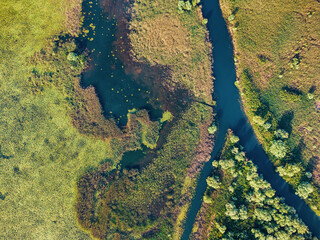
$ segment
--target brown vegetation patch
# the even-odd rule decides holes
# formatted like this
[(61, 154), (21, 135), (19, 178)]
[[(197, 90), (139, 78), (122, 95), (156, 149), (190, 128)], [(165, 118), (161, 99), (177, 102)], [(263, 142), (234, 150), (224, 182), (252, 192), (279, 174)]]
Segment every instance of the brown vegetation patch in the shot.
[(189, 53), (191, 52), (190, 45), (190, 40), (188, 36), (188, 31), (183, 27), (180, 19), (171, 15), (164, 14), (158, 16), (152, 20), (142, 22), (138, 25), (131, 24), (130, 28), (134, 30), (130, 35), (130, 39), (132, 43), (134, 56), (139, 61), (147, 60), (151, 65), (160, 64), (165, 65), (176, 57), (189, 58)]
[(82, 0), (67, 0), (67, 2), (65, 5), (67, 9), (65, 10), (66, 16), (65, 25), (68, 33), (73, 36), (77, 36), (79, 32), (80, 28), (80, 24), (81, 6)]
[(120, 130), (113, 119), (107, 119), (103, 116), (101, 106), (98, 98), (95, 91), (94, 87), (90, 87), (84, 90), (80, 85), (78, 79), (75, 79), (74, 82), (75, 92), (77, 100), (76, 101), (78, 104), (74, 106), (74, 110), (72, 114), (71, 114), (73, 121), (74, 126), (80, 130), (80, 132), (102, 138), (118, 137), (122, 134)]

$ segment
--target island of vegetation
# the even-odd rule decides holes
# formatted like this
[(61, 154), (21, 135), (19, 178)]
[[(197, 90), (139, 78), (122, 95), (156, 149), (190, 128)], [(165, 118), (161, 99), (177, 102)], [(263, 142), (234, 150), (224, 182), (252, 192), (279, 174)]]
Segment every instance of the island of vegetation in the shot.
[[(0, 207), (1, 211), (0, 238), (11, 239), (122, 239), (130, 238), (179, 239), (197, 177), (203, 163), (209, 161), (213, 135), (208, 132), (213, 120), (212, 107), (202, 103), (212, 104), (211, 44), (209, 43), (199, 1), (161, 1), (69, 0), (41, 1), (5, 1), (0, 7), (1, 14), (0, 39), (0, 133)], [(84, 75), (94, 68), (95, 52), (87, 46), (97, 38), (97, 26), (89, 22), (95, 13), (89, 11), (100, 7), (102, 16), (113, 28), (104, 30), (114, 37), (110, 54), (116, 63), (109, 68), (122, 67), (127, 77), (136, 81), (154, 95), (149, 97), (151, 104), (161, 103), (162, 116), (157, 119), (152, 118), (147, 109), (130, 109), (125, 116), (125, 124), (121, 125), (109, 109), (104, 108), (102, 96), (97, 96), (98, 89), (90, 86), (84, 89), (81, 82)], [(126, 168), (121, 159), (138, 150), (143, 152), (139, 166)]]

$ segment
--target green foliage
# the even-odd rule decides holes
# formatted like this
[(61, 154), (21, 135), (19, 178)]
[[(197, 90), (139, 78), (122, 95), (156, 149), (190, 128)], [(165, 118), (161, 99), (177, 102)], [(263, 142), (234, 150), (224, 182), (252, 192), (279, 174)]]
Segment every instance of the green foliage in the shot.
[(208, 23), (208, 19), (204, 18), (202, 21), (202, 25), (206, 25)]
[(296, 57), (295, 56), (292, 60), (291, 65), (292, 68), (299, 69), (300, 60)]
[(286, 131), (282, 129), (278, 129), (278, 130), (274, 132), (275, 137), (281, 139), (286, 139), (290, 136), (289, 135)]
[(289, 178), (293, 177), (293, 176), (301, 171), (300, 167), (298, 165), (288, 164), (285, 167), (281, 166), (277, 167), (277, 171), (281, 177), (291, 177)]
[(184, 5), (184, 10), (190, 11), (192, 8), (192, 4), (188, 1), (190, 0), (187, 0)]
[(78, 55), (76, 53), (72, 52), (70, 52), (67, 56), (67, 60), (70, 61), (77, 61), (78, 59)]
[(253, 122), (260, 126), (264, 126), (265, 122), (266, 121), (259, 116), (254, 116), (253, 118)]
[(287, 147), (285, 143), (281, 140), (277, 140), (273, 142), (270, 148), (270, 153), (276, 157), (277, 158), (284, 158), (286, 155), (287, 151)]
[(231, 22), (235, 19), (235, 15), (233, 14), (232, 14), (228, 17), (228, 21)]
[(240, 141), (238, 140), (240, 140), (238, 136), (233, 135), (231, 136), (230, 137), (230, 142), (234, 144), (238, 142)]
[(203, 200), (203, 202), (207, 204), (211, 204), (213, 201), (210, 196), (204, 195)]
[(310, 194), (314, 191), (314, 187), (310, 183), (306, 182), (302, 182), (298, 187), (296, 191), (296, 194), (302, 198), (305, 199), (307, 199), (309, 195)]
[(216, 130), (217, 132), (217, 127), (213, 122), (212, 124), (208, 129), (209, 134), (215, 134)]
[(307, 96), (308, 99), (310, 100), (314, 99), (314, 95), (312, 93), (308, 93)]
[(161, 118), (160, 122), (163, 123), (167, 121), (170, 122), (172, 120), (173, 116), (171, 112), (169, 111), (165, 111), (163, 114), (162, 118)]
[(222, 183), (220, 183), (218, 178), (216, 177), (208, 177), (206, 180), (208, 186), (214, 189), (218, 189), (220, 188), (220, 184)]
[[(312, 239), (307, 227), (298, 217), (294, 209), (286, 205), (283, 200), (275, 196), (275, 190), (273, 190), (268, 182), (258, 175), (257, 169), (250, 159), (246, 161), (234, 161), (235, 165), (234, 168), (237, 173), (236, 177), (227, 170), (214, 168), (213, 172), (220, 175), (220, 188), (213, 192), (209, 186), (206, 191), (206, 196), (211, 196), (212, 201), (201, 210), (206, 212), (198, 233), (204, 231), (208, 231), (208, 239), (247, 239), (308, 239)], [(234, 147), (241, 149), (239, 144), (234, 145), (230, 140), (231, 134), (229, 133), (227, 141), (222, 153), (221, 159), (228, 158), (234, 158), (238, 153), (233, 152)], [(219, 160), (219, 165), (223, 160)]]
[(268, 131), (272, 126), (272, 124), (267, 122), (266, 123), (265, 122), (263, 126), (266, 131)]

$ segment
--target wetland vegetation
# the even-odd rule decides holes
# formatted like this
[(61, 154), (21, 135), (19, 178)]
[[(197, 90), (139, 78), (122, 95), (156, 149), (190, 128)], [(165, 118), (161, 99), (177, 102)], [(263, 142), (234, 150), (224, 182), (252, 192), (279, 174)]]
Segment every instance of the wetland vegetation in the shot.
[[(204, 163), (209, 161), (213, 146), (213, 138), (218, 136), (217, 149), (224, 145), (225, 132), (241, 109), (221, 110), (212, 99), (226, 93), (238, 94), (231, 86), (226, 92), (220, 90), (231, 81), (220, 82), (219, 89), (213, 96), (212, 47), (206, 26), (208, 19), (203, 18), (200, 0), (95, 0), (17, 1), (3, 0), (0, 6), (0, 161), (0, 239), (180, 239), (188, 223), (187, 217), (198, 208), (190, 205), (194, 196), (201, 208), (190, 239), (312, 239), (312, 235), (293, 209), (277, 196), (269, 183), (258, 174), (259, 170), (247, 157), (240, 143), (247, 139), (235, 137), (230, 130), (220, 158), (200, 176)], [(279, 175), (289, 183), (292, 191), (305, 200), (318, 215), (320, 210), (319, 110), (320, 32), (320, 9), (318, 0), (275, 1), (220, 0), (223, 15), (227, 22), (235, 48), (234, 60), (237, 72), (236, 84), (240, 91), (244, 109), (257, 135)], [(206, 180), (201, 193), (196, 188), (198, 179)], [(214, 123), (215, 111), (227, 121)]]

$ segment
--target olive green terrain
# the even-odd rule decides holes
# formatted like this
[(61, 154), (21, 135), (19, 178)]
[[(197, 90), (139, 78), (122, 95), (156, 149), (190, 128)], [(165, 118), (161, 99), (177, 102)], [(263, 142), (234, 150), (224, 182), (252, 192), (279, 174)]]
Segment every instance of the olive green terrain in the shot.
[[(316, 212), (320, 215), (320, 188), (319, 175), (320, 163), (319, 159), (320, 131), (319, 111), (320, 91), (320, 6), (318, 1), (314, 0), (281, 1), (271, 0), (264, 1), (228, 0), (221, 0), (221, 7), (233, 38), (238, 79), (236, 83), (241, 92), (244, 108), (251, 122), (259, 139), (270, 156), (281, 176), (285, 178), (292, 186), (295, 191), (303, 187), (306, 183), (311, 184), (313, 191), (306, 195), (301, 195)], [(285, 135), (281, 142), (274, 142), (277, 138), (276, 129), (282, 129), (290, 135), (287, 140)], [(292, 169), (296, 169), (292, 175)]]
[[(0, 227), (0, 238), (7, 239), (86, 239), (91, 238), (78, 227), (75, 208), (77, 192), (76, 183), (84, 173), (98, 166), (102, 162), (108, 162), (111, 168), (115, 168), (125, 151), (140, 148), (142, 143), (154, 146), (157, 133), (155, 123), (151, 123), (145, 115), (138, 120), (143, 123), (141, 131), (121, 131), (112, 120), (108, 120), (103, 117), (100, 105), (93, 88), (81, 89), (79, 82), (79, 76), (86, 67), (87, 51), (77, 46), (76, 40), (80, 27), (81, 1), (9, 1), (1, 2), (0, 11), (1, 26), (0, 31), (0, 123), (0, 210), (1, 214)], [(133, 113), (130, 118), (133, 125), (138, 122)]]
[[(152, 236), (156, 239), (170, 238), (178, 214), (179, 218), (178, 230), (187, 208), (180, 215), (178, 205), (182, 195), (191, 197), (193, 182), (187, 179), (187, 170), (194, 161), (196, 146), (208, 135), (207, 128), (212, 122), (212, 109), (196, 102), (194, 98), (211, 102), (212, 87), (210, 45), (206, 40), (206, 28), (201, 24), (202, 18), (198, 6), (179, 15), (177, 11), (177, 1), (136, 1), (133, 7), (136, 13), (131, 26), (133, 30), (139, 21), (143, 27), (149, 24), (163, 41), (151, 46), (139, 44), (149, 37), (142, 31), (132, 35), (132, 53), (138, 61), (146, 61), (149, 65), (158, 64), (168, 67), (170, 74), (165, 85), (169, 91), (180, 90), (185, 98), (182, 108), (167, 125), (163, 136), (158, 133), (164, 123), (160, 121), (151, 122), (146, 111), (128, 113), (128, 123), (125, 129), (120, 129), (112, 119), (105, 119), (93, 88), (82, 89), (79, 83), (80, 75), (87, 67), (88, 51), (78, 44), (78, 35), (80, 30), (81, 0), (35, 1), (1, 1), (0, 12), (0, 129), (0, 238), (7, 239), (90, 239), (90, 234), (100, 238), (132, 236)], [(124, 152), (141, 149), (143, 144), (154, 151), (150, 158), (151, 163), (141, 170), (116, 170)], [(166, 29), (170, 32), (182, 31), (168, 39)], [(170, 47), (174, 43), (173, 52), (163, 50)], [(181, 204), (187, 207), (187, 201)], [(168, 24), (165, 30), (163, 23)], [(91, 231), (86, 232), (81, 227)]]

